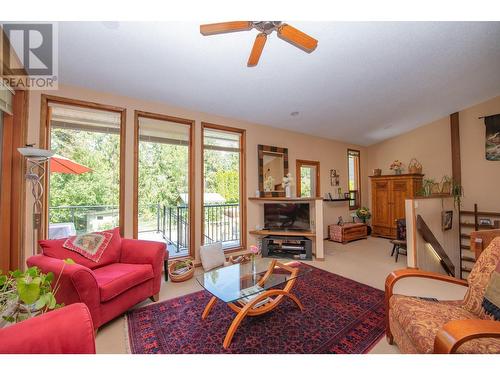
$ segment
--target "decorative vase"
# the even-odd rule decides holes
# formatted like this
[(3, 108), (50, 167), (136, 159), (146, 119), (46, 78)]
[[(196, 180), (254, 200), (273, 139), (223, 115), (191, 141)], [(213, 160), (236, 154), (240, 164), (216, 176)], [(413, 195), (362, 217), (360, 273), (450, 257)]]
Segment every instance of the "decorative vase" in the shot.
[(286, 185), (285, 188), (285, 195), (287, 198), (291, 198), (292, 197), (291, 192), (291, 187), (290, 185)]
[(395, 174), (397, 175), (401, 175), (402, 174), (402, 170), (400, 169), (395, 169)]

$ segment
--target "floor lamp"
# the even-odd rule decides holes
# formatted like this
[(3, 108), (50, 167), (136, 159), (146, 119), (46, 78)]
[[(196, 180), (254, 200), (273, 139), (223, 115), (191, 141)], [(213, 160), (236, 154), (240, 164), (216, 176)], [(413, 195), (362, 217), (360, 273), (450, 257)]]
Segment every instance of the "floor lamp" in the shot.
[(34, 199), (32, 213), (33, 220), (32, 227), (33, 242), (32, 245), (32, 255), (37, 255), (37, 239), (38, 233), (41, 228), (41, 218), (43, 205), (42, 201), (44, 190), (43, 180), (46, 173), (46, 168), (48, 160), (54, 155), (54, 151), (29, 147), (19, 148), (17, 149), (26, 159), (28, 163), (27, 168), (27, 172), (25, 176), (26, 180), (30, 181), (32, 194)]

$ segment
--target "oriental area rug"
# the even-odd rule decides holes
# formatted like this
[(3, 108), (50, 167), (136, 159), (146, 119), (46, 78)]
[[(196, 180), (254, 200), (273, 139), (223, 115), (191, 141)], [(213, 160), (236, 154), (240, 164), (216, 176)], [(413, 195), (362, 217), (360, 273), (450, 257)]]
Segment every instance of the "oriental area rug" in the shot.
[(304, 305), (303, 313), (287, 298), (278, 307), (266, 314), (255, 317), (246, 317), (236, 332), (232, 342), (228, 349), (223, 348), (224, 337), (236, 314), (224, 303), (218, 300), (206, 320), (201, 319), (202, 313), (211, 296), (208, 292), (202, 291), (138, 308), (127, 313), (128, 346), (132, 354), (182, 354), (186, 353), (213, 354), (221, 353), (278, 354), (328, 354), (360, 354), (368, 352), (384, 335), (385, 321), (384, 292), (366, 285), (302, 263), (299, 267), (311, 267), (312, 271), (298, 278), (292, 291)]

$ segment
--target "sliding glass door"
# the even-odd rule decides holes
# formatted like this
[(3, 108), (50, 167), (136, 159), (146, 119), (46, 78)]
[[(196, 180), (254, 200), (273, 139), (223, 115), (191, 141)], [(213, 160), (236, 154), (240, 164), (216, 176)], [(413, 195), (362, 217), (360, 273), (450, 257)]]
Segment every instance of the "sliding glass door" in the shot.
[(192, 125), (190, 121), (178, 119), (160, 115), (136, 112), (136, 119), (137, 165), (135, 230), (137, 238), (149, 240), (162, 241), (166, 243), (171, 257), (190, 255), (191, 235), (191, 182), (192, 177), (191, 162), (191, 139)]
[(215, 242), (221, 242), (224, 249), (237, 249), (245, 246), (244, 222), (245, 218), (244, 191), (244, 172), (245, 168), (244, 157), (244, 148), (245, 134), (244, 130), (203, 123), (203, 211), (202, 224), (203, 228), (202, 239), (202, 244), (207, 244)]

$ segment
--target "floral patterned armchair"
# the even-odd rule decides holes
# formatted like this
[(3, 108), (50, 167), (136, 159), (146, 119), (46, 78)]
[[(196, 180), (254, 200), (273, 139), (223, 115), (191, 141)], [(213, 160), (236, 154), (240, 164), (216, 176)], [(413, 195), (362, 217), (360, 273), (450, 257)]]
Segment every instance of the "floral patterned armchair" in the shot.
[[(486, 288), (493, 272), (500, 259), (500, 230), (497, 230), (494, 237), (491, 230), (484, 234), (483, 243), (484, 249), (473, 268), (467, 281), (440, 274), (417, 270), (407, 269), (395, 271), (388, 276), (385, 283), (387, 316), (386, 335), (390, 344), (396, 343), (402, 353), (500, 353), (500, 322), (493, 320), (493, 317), (485, 313), (482, 303)], [(433, 279), (469, 287), (463, 301), (439, 301), (393, 294), (394, 285), (400, 280), (409, 277), (416, 277)], [(482, 232), (473, 232), (470, 238), (475, 239), (482, 236)]]

